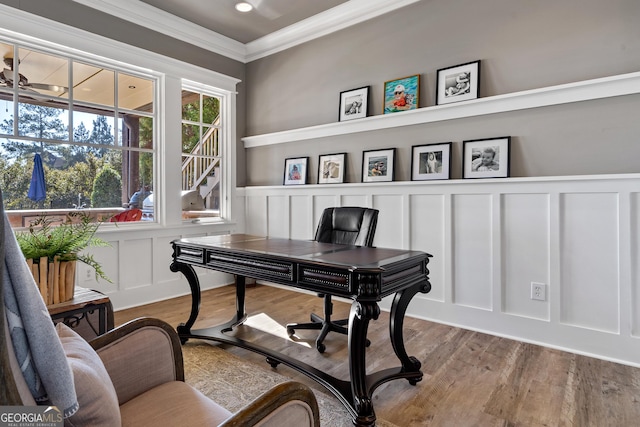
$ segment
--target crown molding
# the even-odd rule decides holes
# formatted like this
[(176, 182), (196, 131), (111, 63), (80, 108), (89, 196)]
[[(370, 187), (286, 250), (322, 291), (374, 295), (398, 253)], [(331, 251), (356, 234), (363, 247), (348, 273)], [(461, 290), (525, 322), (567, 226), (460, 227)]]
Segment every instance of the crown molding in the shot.
[(195, 24), (137, 0), (72, 0), (78, 3), (130, 22), (158, 32), (235, 60), (246, 63), (246, 48), (244, 44)]
[(250, 62), (273, 54), (357, 24), (422, 0), (396, 0), (392, 2), (385, 0), (351, 0), (347, 2), (289, 26), (246, 44), (246, 62)]
[(262, 58), (384, 14), (422, 0), (396, 0), (392, 2), (385, 0), (352, 0), (246, 44), (244, 44), (149, 5), (139, 0), (72, 0), (78, 3), (172, 37), (235, 60), (245, 63)]

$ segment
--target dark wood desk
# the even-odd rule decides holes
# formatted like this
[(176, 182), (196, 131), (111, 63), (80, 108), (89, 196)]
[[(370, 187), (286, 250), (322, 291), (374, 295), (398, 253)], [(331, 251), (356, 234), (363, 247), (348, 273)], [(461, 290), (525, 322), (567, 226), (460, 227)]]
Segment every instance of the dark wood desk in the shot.
[[(282, 363), (305, 374), (330, 390), (347, 407), (357, 426), (370, 426), (375, 424), (375, 415), (371, 397), (374, 390), (382, 384), (393, 379), (404, 378), (414, 385), (423, 378), (419, 360), (406, 354), (403, 338), (403, 321), (407, 306), (417, 292), (430, 292), (427, 266), (430, 255), (423, 252), (391, 249), (359, 247), (315, 242), (262, 237), (240, 234), (180, 239), (173, 241), (173, 260), (170, 271), (183, 273), (191, 286), (192, 306), (189, 320), (176, 328), (184, 344), (189, 338), (207, 339), (234, 345), (265, 355), (272, 366)], [(321, 293), (349, 298), (353, 300), (349, 318), (349, 359), (350, 381), (341, 380), (288, 356), (226, 334), (246, 319), (245, 304), (245, 276)], [(191, 330), (199, 311), (201, 294), (198, 278), (192, 265), (222, 271), (236, 275), (236, 315), (228, 323), (207, 329)], [(366, 374), (366, 338), (369, 320), (378, 318), (380, 311), (378, 303), (383, 297), (394, 294), (390, 319), (390, 336), (393, 348), (402, 366)]]

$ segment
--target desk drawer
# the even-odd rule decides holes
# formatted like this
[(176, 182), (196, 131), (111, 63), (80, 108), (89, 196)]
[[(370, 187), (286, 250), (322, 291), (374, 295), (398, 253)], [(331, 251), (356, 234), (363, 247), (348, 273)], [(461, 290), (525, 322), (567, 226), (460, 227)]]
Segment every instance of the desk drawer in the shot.
[(180, 246), (175, 246), (175, 259), (178, 261), (182, 261), (195, 264), (204, 265), (204, 249), (200, 248), (196, 248)]
[(206, 265), (211, 268), (223, 270), (253, 278), (273, 280), (277, 282), (285, 281), (290, 283), (294, 278), (294, 264), (290, 262), (252, 257), (245, 257), (234, 254), (233, 255), (216, 252), (207, 253)]
[(326, 291), (333, 294), (337, 294), (350, 295), (352, 291), (352, 278), (349, 272), (320, 268), (314, 265), (299, 265), (299, 272), (298, 283), (302, 285), (308, 285), (313, 291)]

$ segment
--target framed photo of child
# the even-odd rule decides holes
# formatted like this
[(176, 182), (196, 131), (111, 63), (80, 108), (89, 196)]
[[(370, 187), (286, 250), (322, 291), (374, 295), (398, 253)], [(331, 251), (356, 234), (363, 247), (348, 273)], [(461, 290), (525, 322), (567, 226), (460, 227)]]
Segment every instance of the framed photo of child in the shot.
[(362, 174), (362, 182), (386, 182), (393, 181), (395, 170), (394, 171), (395, 148), (390, 149), (363, 151)]
[(341, 92), (340, 95), (339, 121), (344, 121), (367, 117), (368, 111), (368, 99), (370, 86), (360, 88)]
[(475, 99), (479, 97), (480, 73), (480, 60), (450, 67), (441, 69), (437, 71), (436, 94), (436, 105), (440, 105), (445, 104)]
[(418, 108), (419, 102), (420, 75), (419, 74), (385, 82), (384, 87), (384, 108), (383, 113), (385, 114), (411, 110)]
[(412, 180), (432, 180), (449, 179), (451, 167), (451, 142), (417, 145), (412, 146), (411, 177)]
[(307, 175), (308, 157), (301, 157), (297, 158), (289, 158), (285, 159), (284, 176), (284, 185), (299, 185), (306, 184), (307, 180)]
[(510, 150), (511, 136), (463, 141), (463, 178), (504, 178), (510, 176)]

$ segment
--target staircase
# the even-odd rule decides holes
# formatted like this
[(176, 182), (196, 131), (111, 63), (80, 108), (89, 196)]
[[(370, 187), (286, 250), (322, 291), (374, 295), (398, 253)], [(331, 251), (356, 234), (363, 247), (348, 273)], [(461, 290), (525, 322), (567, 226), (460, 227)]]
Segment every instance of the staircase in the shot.
[[(217, 127), (211, 127), (189, 154), (183, 154), (182, 167), (182, 190), (194, 190), (199, 189), (199, 194), (208, 202), (207, 207), (213, 207), (210, 202), (212, 193), (220, 181), (220, 143), (219, 139), (220, 129)], [(218, 116), (211, 125), (217, 126), (220, 122), (220, 117)]]

